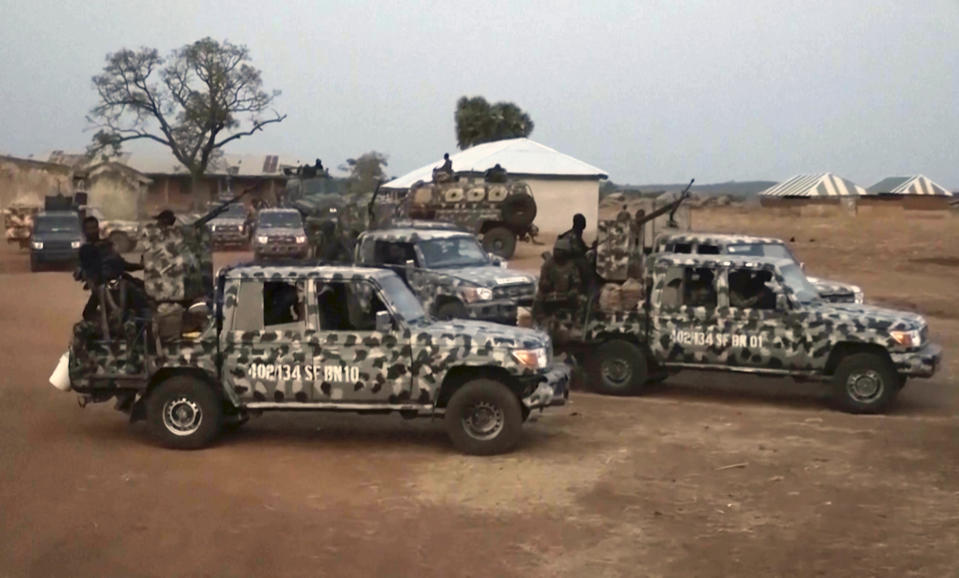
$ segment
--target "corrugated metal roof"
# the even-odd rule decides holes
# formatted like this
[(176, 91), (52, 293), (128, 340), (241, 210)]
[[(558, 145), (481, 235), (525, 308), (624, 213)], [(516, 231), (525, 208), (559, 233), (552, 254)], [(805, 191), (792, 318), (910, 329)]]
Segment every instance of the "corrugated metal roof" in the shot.
[[(283, 177), (283, 167), (297, 167), (298, 159), (276, 155), (232, 154), (225, 154), (210, 163), (206, 175), (227, 175), (253, 177)], [(112, 159), (146, 175), (189, 175), (187, 169), (168, 151), (154, 153), (124, 152)], [(72, 160), (80, 155), (66, 154), (61, 151), (55, 151), (49, 155), (50, 162), (60, 163), (64, 160)]]
[(910, 177), (890, 177), (883, 180), (868, 188), (868, 194), (883, 194), (912, 195), (941, 196), (953, 196), (953, 193), (922, 175), (917, 175)]
[[(526, 138), (516, 138), (480, 144), (450, 156), (455, 173), (483, 173), (498, 163), (511, 174), (526, 175), (590, 177), (599, 179), (608, 177), (606, 172), (601, 169)], [(433, 169), (443, 164), (443, 158), (414, 170), (383, 185), (383, 188), (406, 189), (418, 181), (431, 181)]]
[(862, 187), (846, 179), (830, 173), (822, 173), (811, 175), (797, 175), (761, 192), (759, 196), (770, 197), (832, 197), (865, 195), (867, 191)]

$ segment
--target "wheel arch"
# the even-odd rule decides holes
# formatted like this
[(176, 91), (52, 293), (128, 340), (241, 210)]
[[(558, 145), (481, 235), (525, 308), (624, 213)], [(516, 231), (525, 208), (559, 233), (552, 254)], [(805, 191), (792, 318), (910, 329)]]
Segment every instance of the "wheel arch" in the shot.
[(151, 393), (162, 383), (176, 376), (189, 376), (207, 384), (223, 400), (224, 408), (233, 408), (233, 405), (222, 392), (221, 387), (216, 377), (207, 371), (197, 367), (182, 366), (180, 367), (162, 367), (151, 375), (144, 390), (131, 411), (130, 418), (131, 422), (142, 420), (146, 418), (146, 408), (145, 401)]
[(455, 392), (466, 383), (474, 379), (483, 378), (494, 380), (505, 384), (519, 399), (522, 393), (520, 383), (504, 367), (490, 366), (459, 366), (449, 369), (445, 375), (434, 405), (439, 408), (445, 408)]
[(824, 369), (826, 375), (834, 375), (842, 359), (850, 355), (866, 353), (876, 355), (880, 357), (894, 367), (892, 360), (887, 349), (880, 345), (872, 343), (844, 341), (836, 343), (831, 349)]

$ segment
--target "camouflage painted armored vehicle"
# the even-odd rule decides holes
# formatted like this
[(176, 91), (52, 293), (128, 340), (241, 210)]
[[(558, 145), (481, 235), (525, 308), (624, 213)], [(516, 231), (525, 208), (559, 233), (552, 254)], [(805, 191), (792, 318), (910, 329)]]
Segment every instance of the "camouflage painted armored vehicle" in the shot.
[(399, 222), (392, 228), (370, 230), (359, 237), (356, 252), (356, 262), (363, 265), (391, 267), (404, 279), (430, 314), (441, 319), (462, 318), (477, 319), (509, 324), (516, 324), (518, 306), (531, 306), (537, 282), (533, 276), (506, 269), (501, 259), (485, 252), (473, 234), (453, 227), (439, 227), (434, 224), (411, 222), (405, 225)]
[(552, 363), (552, 345), (546, 333), (474, 321), (432, 322), (402, 280), (390, 270), (301, 264), (285, 266), (246, 264), (224, 269), (211, 281), (209, 237), (204, 227), (163, 230), (150, 225), (144, 258), (145, 280), (151, 306), (146, 325), (138, 333), (136, 319), (108, 335), (89, 322), (77, 323), (68, 359), (69, 382), (50, 381), (81, 396), (81, 404), (117, 399), (117, 408), (130, 413), (131, 420), (145, 419), (154, 435), (167, 446), (188, 449), (209, 445), (225, 425), (244, 423), (249, 415), (271, 410), (318, 410), (376, 413), (398, 412), (405, 417), (443, 417), (454, 447), (469, 454), (493, 454), (511, 450), (518, 441), (522, 424), (534, 411), (565, 403), (569, 370), (565, 365)]
[[(723, 254), (778, 258), (790, 260), (805, 270), (804, 264), (800, 262), (782, 239), (739, 235), (692, 232), (682, 233), (667, 233), (659, 236), (656, 240), (653, 251), (658, 252), (693, 254)], [(826, 301), (838, 303), (863, 303), (863, 291), (857, 286), (836, 281), (820, 279), (807, 276), (807, 280), (815, 286), (820, 297)]]
[(309, 255), (310, 249), (302, 218), (299, 212), (293, 209), (282, 209), (273, 208), (260, 210), (257, 215), (257, 219), (253, 235), (253, 250), (256, 260), (266, 257), (273, 258), (305, 258)]
[(507, 259), (512, 258), (518, 240), (533, 240), (539, 231), (533, 223), (538, 210), (529, 185), (521, 180), (502, 183), (493, 183), (480, 180), (463, 179), (446, 182), (416, 183), (411, 188), (406, 199), (407, 216), (413, 219), (436, 220), (454, 223), (480, 236), (486, 250)]
[[(794, 260), (761, 256), (658, 253), (645, 257), (632, 222), (624, 220), (599, 222), (596, 265), (599, 287), (598, 298), (585, 301), (580, 307), (560, 308), (540, 316), (536, 322), (551, 333), (557, 348), (583, 360), (595, 390), (618, 395), (641, 392), (645, 384), (682, 369), (718, 370), (831, 381), (838, 406), (853, 413), (876, 413), (887, 409), (909, 377), (932, 377), (941, 361), (941, 347), (929, 342), (927, 322), (919, 315), (862, 305), (826, 302)], [(639, 289), (630, 300), (626, 298), (627, 283), (634, 283)]]

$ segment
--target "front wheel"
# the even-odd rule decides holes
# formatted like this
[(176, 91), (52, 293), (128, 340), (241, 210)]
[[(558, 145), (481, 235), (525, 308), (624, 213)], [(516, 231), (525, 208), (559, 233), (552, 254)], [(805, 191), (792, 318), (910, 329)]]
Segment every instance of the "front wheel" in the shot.
[(492, 228), (485, 233), (482, 240), (483, 246), (486, 251), (508, 260), (512, 258), (515, 252), (516, 244), (516, 235), (510, 230), (504, 227), (498, 226)]
[(469, 317), (465, 306), (461, 301), (456, 300), (452, 300), (444, 303), (436, 308), (435, 315), (437, 319), (441, 320), (464, 319)]
[(517, 397), (506, 385), (491, 379), (479, 378), (466, 383), (454, 393), (447, 406), (445, 420), (447, 432), (454, 447), (462, 453), (473, 455), (492, 455), (505, 453), (511, 451), (519, 441), (523, 419), (521, 404)]
[(192, 376), (181, 375), (170, 378), (158, 385), (149, 395), (146, 402), (147, 418), (152, 434), (162, 444), (173, 449), (198, 449), (209, 445), (221, 431), (223, 416), (223, 407), (219, 397), (208, 384)]
[(645, 383), (647, 376), (647, 366), (646, 355), (640, 347), (628, 341), (620, 339), (613, 339), (600, 345), (594, 353), (590, 355), (589, 372), (593, 385), (593, 389), (599, 393), (609, 395), (627, 395), (640, 393)]
[(860, 353), (850, 355), (841, 360), (834, 375), (835, 399), (840, 409), (851, 413), (864, 414), (883, 413), (895, 399), (903, 381), (887, 359), (872, 353)]

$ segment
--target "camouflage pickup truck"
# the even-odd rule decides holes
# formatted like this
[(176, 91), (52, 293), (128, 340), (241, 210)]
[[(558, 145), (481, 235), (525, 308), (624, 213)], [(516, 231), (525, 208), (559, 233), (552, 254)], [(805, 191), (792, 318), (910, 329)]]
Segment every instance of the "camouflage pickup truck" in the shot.
[[(68, 358), (69, 381), (50, 380), (61, 389), (77, 391), (83, 404), (117, 399), (117, 408), (130, 413), (132, 420), (144, 419), (161, 443), (176, 448), (199, 448), (212, 442), (223, 426), (243, 423), (249, 415), (271, 410), (317, 410), (400, 414), (405, 417), (442, 417), (453, 446), (468, 454), (492, 454), (510, 451), (519, 440), (522, 424), (536, 410), (566, 403), (569, 368), (553, 362), (550, 338), (542, 332), (475, 321), (432, 322), (403, 281), (390, 270), (310, 264), (285, 266), (249, 264), (225, 268), (208, 284), (211, 268), (208, 231), (166, 231), (150, 226), (145, 243), (144, 278), (151, 305), (147, 315), (104, 314), (102, 325), (85, 321), (76, 324)], [(202, 302), (211, 299), (212, 311)]]
[[(877, 413), (888, 408), (909, 377), (932, 377), (941, 361), (942, 349), (929, 341), (927, 322), (920, 315), (853, 303), (833, 303), (825, 301), (794, 260), (761, 256), (655, 253), (639, 266), (643, 254), (628, 242), (630, 237), (617, 232), (625, 224), (600, 222), (596, 271), (601, 279), (616, 277), (621, 270), (643, 274), (641, 298), (622, 307), (601, 306), (596, 299), (576, 307), (551, 311), (538, 322), (552, 334), (556, 347), (583, 359), (596, 390), (609, 394), (639, 393), (646, 383), (682, 369), (718, 370), (831, 381), (838, 406), (853, 413)], [(599, 294), (618, 287), (615, 281), (606, 281)]]
[(413, 221), (404, 226), (397, 224), (390, 228), (369, 230), (359, 237), (355, 257), (357, 264), (392, 268), (405, 280), (430, 314), (441, 319), (461, 318), (476, 319), (508, 324), (516, 324), (518, 306), (531, 306), (536, 287), (536, 277), (507, 269), (501, 258), (486, 253), (473, 234), (451, 226), (446, 227)]

